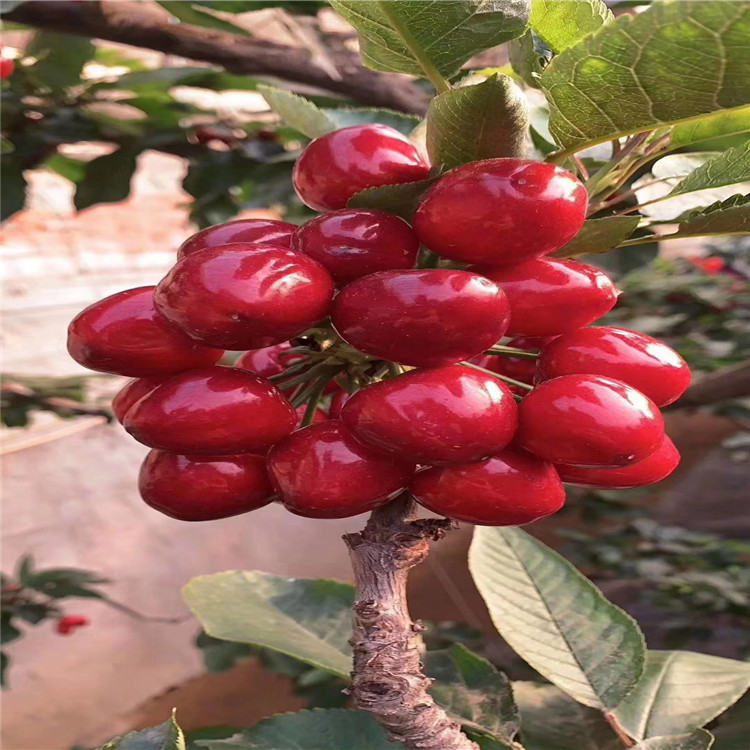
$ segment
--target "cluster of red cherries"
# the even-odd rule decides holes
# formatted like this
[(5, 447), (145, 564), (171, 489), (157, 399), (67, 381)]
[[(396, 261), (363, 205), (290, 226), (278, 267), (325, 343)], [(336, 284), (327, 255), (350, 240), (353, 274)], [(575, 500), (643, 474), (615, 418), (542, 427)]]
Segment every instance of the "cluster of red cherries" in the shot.
[(568, 171), (546, 163), (509, 158), (480, 161), (451, 170), (430, 186), (418, 205), (412, 224), (384, 211), (346, 207), (352, 197), (366, 188), (424, 180), (431, 170), (416, 147), (397, 131), (379, 124), (347, 127), (314, 140), (299, 158), (292, 177), (301, 200), (322, 214), (301, 226), (261, 219), (237, 220), (200, 231), (181, 245), (176, 263), (159, 285), (123, 291), (87, 307), (69, 326), (69, 350), (74, 359), (92, 370), (134, 377), (113, 400), (113, 412), (135, 439), (152, 448), (142, 467), (138, 486), (145, 503), (173, 517), (190, 521), (222, 518), (250, 511), (277, 500), (293, 513), (313, 518), (342, 518), (374, 509), (407, 489), (423, 507), (445, 516), (484, 525), (521, 525), (559, 510), (565, 500), (564, 484), (627, 489), (659, 481), (675, 469), (680, 456), (665, 433), (660, 407), (677, 400), (690, 381), (688, 366), (675, 351), (650, 337), (618, 327), (587, 327), (612, 309), (619, 293), (604, 272), (579, 262), (548, 257), (579, 233), (588, 204), (584, 185)]

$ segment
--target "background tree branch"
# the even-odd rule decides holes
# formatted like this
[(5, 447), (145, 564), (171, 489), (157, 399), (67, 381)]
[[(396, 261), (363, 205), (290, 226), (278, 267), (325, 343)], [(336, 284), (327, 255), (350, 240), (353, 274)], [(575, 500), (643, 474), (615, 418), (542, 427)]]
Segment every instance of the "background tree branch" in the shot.
[(701, 378), (691, 385), (681, 398), (671, 408), (693, 408), (731, 399), (744, 398), (750, 396), (750, 360), (732, 366), (721, 369)]

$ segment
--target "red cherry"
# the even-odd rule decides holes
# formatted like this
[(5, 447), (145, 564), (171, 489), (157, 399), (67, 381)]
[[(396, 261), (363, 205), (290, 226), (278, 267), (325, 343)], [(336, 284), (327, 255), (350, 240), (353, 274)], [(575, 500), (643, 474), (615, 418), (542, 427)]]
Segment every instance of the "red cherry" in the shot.
[(225, 518), (255, 510), (268, 504), (274, 493), (266, 472), (264, 457), (250, 454), (215, 456), (199, 456), (179, 455), (152, 449), (142, 464), (139, 475), (139, 491), (146, 504), (170, 517), (185, 521), (204, 521)]
[(4, 80), (10, 77), (14, 73), (15, 69), (15, 63), (13, 59), (1, 58), (0, 61), (0, 80)]
[(499, 265), (524, 261), (548, 254), (563, 246), (577, 234), (584, 222), (587, 208), (587, 195), (585, 187), (573, 174), (553, 164), (509, 158), (485, 160), (464, 165), (450, 171), (425, 194), (414, 216), (414, 228), (421, 242), (441, 256), (463, 262)]
[(221, 455), (239, 453), (262, 453), (294, 430), (297, 418), (294, 410), (278, 389), (267, 380), (245, 370), (223, 367), (206, 367), (174, 376), (142, 398), (127, 413), (124, 420), (125, 429), (137, 440), (153, 448), (190, 455)]
[(298, 431), (273, 448), (268, 457), (268, 467), (271, 480), (287, 509), (299, 515), (315, 518), (342, 518), (360, 514), (385, 503), (407, 485), (414, 471), (414, 467), (373, 451), (355, 440), (339, 420), (330, 420)]
[(340, 419), (343, 407), (350, 397), (350, 394), (346, 391), (342, 389), (333, 394), (329, 407), (328, 415), (329, 419)]
[(679, 452), (669, 437), (665, 436), (662, 442), (655, 452), (643, 460), (628, 466), (613, 468), (591, 468), (557, 465), (556, 469), (563, 482), (586, 487), (602, 487), (610, 489), (625, 489), (644, 486), (656, 483), (670, 475), (678, 466), (681, 458)]
[(333, 282), (327, 271), (315, 261), (300, 253), (269, 245), (257, 245), (249, 249), (245, 244), (229, 244), (194, 253), (179, 261), (157, 287), (154, 296), (156, 306), (171, 321), (195, 338), (210, 345), (235, 350), (255, 349), (281, 343), (301, 333), (328, 314), (333, 292)]
[(434, 367), (452, 364), (473, 357), (493, 345), (505, 332), (510, 314), (508, 302), (496, 285), (480, 275), (458, 270), (408, 270), (379, 272), (359, 279), (346, 286), (335, 298), (331, 315), (332, 322), (339, 335), (352, 346), (372, 356), (415, 367)]
[(75, 361), (91, 370), (133, 377), (164, 376), (215, 363), (223, 355), (222, 351), (202, 346), (166, 320), (154, 306), (153, 294), (155, 287), (149, 286), (132, 289), (115, 294), (91, 305), (78, 314), (70, 324), (68, 331), (68, 351)]
[(511, 393), (497, 378), (460, 365), (434, 369), (416, 370), (362, 389), (351, 397), (344, 406), (341, 415), (343, 422), (355, 437), (367, 446), (418, 464), (460, 463), (477, 460), (496, 453), (510, 443), (517, 428), (517, 408)]
[(471, 267), (471, 271), (482, 274), (496, 283), (507, 295), (511, 308), (511, 318), (508, 330), (509, 335), (540, 337), (553, 336), (580, 328), (593, 322), (611, 310), (617, 301), (618, 291), (610, 279), (599, 269), (574, 261), (553, 259), (529, 261), (506, 267)]
[(234, 366), (238, 368), (245, 369), (267, 378), (281, 373), (294, 362), (303, 358), (302, 354), (288, 354), (287, 351), (293, 346), (287, 341), (276, 345), (246, 352), (237, 359)]
[(177, 254), (178, 260), (205, 248), (238, 243), (262, 243), (290, 249), (292, 236), (297, 227), (292, 224), (275, 220), (255, 218), (257, 219), (242, 219), (212, 226), (198, 232), (187, 239), (180, 247)]
[(308, 222), (297, 229), (292, 241), (292, 249), (305, 253), (326, 267), (338, 285), (343, 285), (357, 278), (379, 271), (414, 268), (419, 248), (419, 242), (408, 224), (397, 216), (378, 210), (350, 209), (330, 212)]
[(293, 181), (297, 194), (304, 203), (315, 210), (324, 211), (345, 208), (350, 198), (364, 189), (391, 184), (401, 184), (425, 179), (429, 174), (429, 167), (422, 158), (418, 150), (410, 140), (393, 128), (377, 123), (347, 127), (320, 137), (311, 142), (297, 161), (293, 173)]
[(68, 635), (78, 628), (88, 625), (90, 621), (88, 617), (81, 615), (68, 615), (60, 618), (56, 624), (56, 631), (62, 635)]
[(620, 381), (595, 375), (565, 375), (545, 382), (535, 388), (522, 401), (519, 408), (519, 426), (515, 441), (519, 446), (553, 463), (598, 467), (625, 466), (643, 460), (656, 450), (664, 435), (663, 419), (656, 405), (639, 391)]
[(421, 505), (438, 514), (480, 525), (497, 526), (519, 525), (529, 523), (559, 510), (565, 502), (564, 488), (552, 464), (518, 449), (507, 448), (495, 455), (479, 462), (433, 467), (417, 473), (410, 487), (410, 491)]
[(672, 403), (678, 399), (690, 384), (691, 375), (688, 365), (677, 352), (661, 342), (646, 335), (626, 329), (610, 327), (583, 328), (561, 336), (543, 350), (539, 360), (538, 380), (542, 381), (564, 375), (585, 373), (615, 378), (639, 390), (661, 407)]
[(144, 396), (152, 391), (159, 385), (164, 382), (164, 378), (142, 378), (129, 381), (115, 396), (112, 401), (112, 409), (115, 416), (120, 423), (123, 423), (126, 414), (133, 405)]

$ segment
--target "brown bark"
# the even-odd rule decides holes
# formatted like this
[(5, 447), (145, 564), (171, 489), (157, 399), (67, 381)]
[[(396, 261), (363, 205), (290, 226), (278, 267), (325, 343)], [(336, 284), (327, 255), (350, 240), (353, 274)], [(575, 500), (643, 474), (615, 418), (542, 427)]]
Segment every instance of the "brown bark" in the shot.
[(717, 371), (703, 377), (689, 387), (680, 399), (669, 408), (693, 408), (732, 399), (743, 398), (750, 396), (750, 360)]

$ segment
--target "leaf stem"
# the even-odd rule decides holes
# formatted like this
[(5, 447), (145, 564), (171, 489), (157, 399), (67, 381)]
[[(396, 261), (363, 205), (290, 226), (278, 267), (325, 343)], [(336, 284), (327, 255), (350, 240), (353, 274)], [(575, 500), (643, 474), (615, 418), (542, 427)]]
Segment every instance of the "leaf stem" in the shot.
[(620, 741), (621, 741), (626, 748), (634, 747), (636, 743), (627, 733), (620, 723), (616, 716), (611, 712), (605, 711), (603, 715), (608, 724), (610, 725)]

